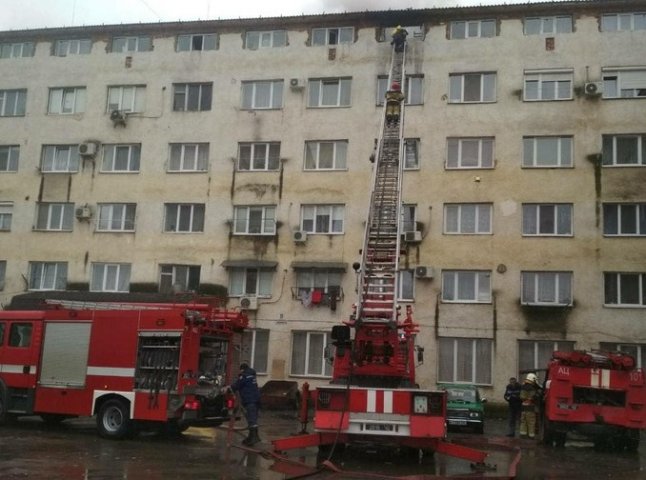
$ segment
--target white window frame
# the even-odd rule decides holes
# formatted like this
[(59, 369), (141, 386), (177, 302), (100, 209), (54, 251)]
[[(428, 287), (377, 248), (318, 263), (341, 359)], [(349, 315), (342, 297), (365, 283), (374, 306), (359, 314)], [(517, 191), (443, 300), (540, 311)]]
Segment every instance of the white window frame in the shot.
[[(450, 39), (486, 38), (492, 38), (496, 36), (496, 19), (484, 19), (482, 20), (452, 21), (450, 25)], [(457, 28), (460, 26), (464, 26), (462, 32)], [(490, 27), (486, 29), (482, 28), (485, 26)]]
[(238, 171), (276, 171), (280, 169), (280, 154), (281, 142), (240, 142), (238, 145)]
[(205, 204), (201, 203), (164, 203), (164, 232), (177, 234), (190, 233), (203, 233), (205, 220)]
[(69, 173), (78, 172), (79, 168), (80, 160), (78, 149), (78, 144), (72, 145), (43, 145), (41, 164), (40, 170), (44, 173)]
[[(603, 203), (603, 232), (604, 236), (615, 237), (633, 237), (646, 236), (646, 203)], [(630, 231), (624, 224), (634, 225), (634, 231)]]
[[(527, 136), (523, 138), (523, 153), (522, 168), (569, 168), (573, 167), (573, 162), (574, 154), (573, 150), (574, 146), (574, 140), (572, 136)], [(549, 159), (551, 153), (555, 153), (555, 157)]]
[[(635, 167), (646, 166), (646, 134), (615, 134), (613, 135), (602, 135), (603, 152), (602, 157), (602, 165), (609, 167)], [(627, 162), (623, 161), (619, 163), (619, 142), (630, 140), (635, 141), (635, 162)]]
[(352, 44), (354, 41), (354, 27), (330, 27), (326, 28), (313, 28), (311, 34), (311, 42), (312, 46), (322, 46), (333, 45)]
[[(265, 80), (243, 81), (241, 87), (241, 108), (244, 110), (264, 110), (281, 109), (283, 105), (284, 87), (284, 81), (282, 80)], [(268, 92), (268, 98), (264, 98)]]
[(334, 108), (349, 107), (351, 104), (352, 77), (337, 77), (335, 78), (321, 78), (308, 80), (308, 108)]
[(19, 145), (0, 145), (0, 173), (17, 172), (19, 167), (20, 147)]
[[(212, 106), (212, 83), (208, 82), (198, 83), (177, 83), (173, 84), (173, 111), (178, 112), (187, 112), (210, 111)], [(177, 101), (180, 96), (183, 98), (181, 104)], [(203, 104), (208, 98), (208, 106)], [(190, 99), (196, 96), (198, 97), (193, 101)], [(191, 109), (193, 103), (196, 108)]]
[(194, 292), (199, 289), (201, 273), (201, 266), (197, 265), (177, 264), (160, 264), (160, 278), (159, 289), (160, 293), (173, 293)]
[(604, 99), (646, 98), (646, 66), (640, 67), (624, 67), (602, 68), (603, 91), (602, 95)]
[(152, 38), (149, 36), (120, 36), (118, 37), (113, 37), (111, 43), (111, 53), (122, 53), (143, 52), (152, 51)]
[[(491, 303), (492, 299), (492, 278), (491, 271), (483, 270), (442, 270), (442, 303)], [(460, 297), (461, 293), (461, 286), (465, 281), (473, 292), (473, 297)]]
[(241, 357), (249, 362), (250, 367), (254, 369), (259, 374), (268, 374), (269, 359), (270, 329), (253, 328), (255, 329), (245, 329), (242, 334)]
[(404, 203), (402, 206), (402, 211), (400, 219), (400, 232), (403, 233), (417, 231), (417, 204), (408, 204)]
[(420, 146), (421, 142), (419, 138), (405, 138), (403, 148), (403, 158), (404, 162), (403, 169), (406, 170), (420, 170)]
[(261, 298), (270, 298), (271, 296), (274, 273), (274, 268), (252, 267), (233, 267), (229, 269), (229, 297), (255, 296)]
[(86, 100), (86, 87), (58, 87), (56, 88), (49, 88), (48, 115), (71, 115), (85, 112)]
[(554, 306), (558, 307), (569, 306), (573, 305), (573, 294), (572, 290), (573, 272), (569, 271), (521, 271), (521, 305), (548, 306)]
[(413, 269), (402, 269), (397, 272), (398, 277), (397, 286), (397, 300), (404, 302), (415, 302), (415, 277)]
[(404, 87), (405, 101), (407, 106), (420, 105), (424, 105), (424, 75), (420, 74), (418, 75), (406, 75), (404, 83)]
[[(340, 204), (316, 204), (312, 205), (301, 205), (301, 230), (311, 234), (341, 235), (344, 234), (344, 222), (345, 206)], [(321, 222), (327, 217), (327, 228), (323, 230), (324, 224), (317, 224), (317, 218), (321, 217)]]
[(98, 205), (97, 223), (96, 228), (97, 232), (135, 232), (135, 227), (136, 203), (103, 203)]
[[(603, 276), (604, 288), (604, 307), (639, 308), (646, 308), (646, 272), (610, 272), (606, 271)], [(637, 282), (633, 292), (637, 297), (637, 302), (629, 302), (623, 300), (632, 292), (627, 292), (622, 284), (627, 284), (629, 277), (636, 277)], [(611, 287), (615, 290), (614, 295), (609, 291)]]
[(42, 291), (65, 290), (67, 282), (67, 274), (68, 266), (67, 262), (51, 262), (29, 261), (29, 291)]
[(35, 46), (34, 42), (8, 42), (6, 43), (0, 43), (0, 59), (13, 58), (29, 57), (33, 57), (35, 50)]
[[(251, 205), (249, 206), (234, 206), (233, 231), (234, 235), (276, 235), (276, 215), (277, 205)], [(259, 225), (256, 226), (256, 221), (252, 219), (252, 215), (257, 219), (259, 215)]]
[[(141, 157), (141, 144), (103, 144), (103, 160), (101, 166), (101, 173), (139, 173)], [(118, 158), (119, 156), (125, 154), (125, 158)]]
[[(296, 377), (304, 377), (327, 378), (332, 376), (331, 366), (326, 359), (326, 351), (333, 346), (330, 333), (323, 331), (307, 331), (293, 330), (291, 337), (290, 368), (290, 375)], [(315, 366), (310, 366), (310, 351), (313, 337), (322, 339), (321, 358), (320, 357), (321, 370), (315, 372), (311, 370)], [(295, 356), (296, 341), (300, 341), (303, 337), (304, 345), (304, 357), (302, 365), (302, 371), (300, 370), (301, 365), (298, 365), (298, 369), (295, 369), (297, 362)]]
[(131, 273), (131, 264), (127, 263), (117, 263), (93, 262), (90, 285), (90, 291), (95, 292), (129, 292)]
[[(469, 338), (441, 337), (438, 342), (438, 382), (445, 383), (458, 383), (480, 385), (492, 385), (493, 380), (493, 359), (494, 355), (493, 346), (493, 340), (485, 338)], [(490, 357), (490, 363), (479, 361), (478, 354), (478, 349), (487, 348), (485, 354)], [(470, 351), (469, 358), (460, 347), (461, 344)], [(449, 356), (451, 359), (449, 365), (444, 365), (445, 361), (444, 356)], [(461, 362), (469, 361), (468, 368), (461, 368)], [(451, 371), (449, 378), (444, 378), (447, 370)]]
[(60, 40), (56, 40), (54, 47), (54, 56), (64, 57), (68, 55), (75, 55), (90, 54), (92, 46), (92, 39), (64, 39)]
[[(525, 70), (524, 76), (523, 100), (529, 102), (552, 101), (564, 101), (573, 99), (573, 69), (560, 69), (558, 70)], [(535, 84), (535, 96), (533, 90), (529, 88), (529, 84)]]
[(209, 34), (181, 34), (177, 36), (176, 47), (176, 52), (197, 51), (210, 51), (217, 50), (219, 41), (218, 35), (214, 32)]
[[(566, 33), (572, 33), (574, 25), (574, 21), (571, 15), (554, 15), (556, 16), (526, 17), (523, 21), (523, 29), (524, 35), (550, 35)], [(564, 20), (568, 20), (569, 22), (564, 22)], [(563, 27), (567, 25), (565, 29)]]
[(169, 146), (169, 153), (168, 172), (207, 172), (209, 163), (209, 155), (210, 143), (171, 143)]
[(107, 106), (106, 113), (110, 113), (115, 110), (130, 113), (140, 113), (144, 111), (145, 107), (145, 101), (146, 85), (116, 85), (108, 87)]
[[(318, 140), (314, 141), (305, 141), (304, 164), (304, 171), (310, 171), (347, 170), (347, 164), (348, 140)], [(324, 159), (328, 166), (320, 166)]]
[(14, 202), (8, 202), (0, 201), (0, 231), (6, 232), (11, 231), (11, 227), (13, 214), (13, 210)]
[[(573, 236), (573, 204), (569, 203), (524, 203), (522, 206), (522, 236), (548, 236), (569, 237)], [(553, 225), (552, 231), (541, 231), (542, 216), (547, 215), (550, 210), (552, 217), (551, 221)], [(567, 231), (562, 230), (563, 224), (561, 224), (563, 215), (568, 220)], [(528, 217), (531, 213), (534, 222), (529, 223), (532, 218)]]
[(343, 271), (338, 269), (318, 268), (310, 268), (308, 269), (299, 269), (295, 271), (296, 279), (296, 288), (299, 298), (303, 298), (302, 296), (316, 290), (321, 291), (324, 295), (329, 295), (332, 290), (341, 291)]
[(27, 89), (5, 89), (0, 91), (0, 117), (25, 116), (26, 111)]
[(606, 32), (629, 31), (641, 30), (646, 29), (646, 12), (634, 12), (630, 13), (610, 14), (602, 14), (601, 23), (601, 31)]
[(41, 202), (37, 204), (36, 218), (34, 230), (47, 231), (66, 231), (70, 232), (73, 230), (74, 208), (74, 203), (69, 203)]
[(287, 44), (287, 30), (270, 30), (268, 31), (247, 31), (245, 35), (245, 49), (252, 50), (257, 50), (267, 48), (285, 47)]
[[(443, 233), (449, 235), (489, 235), (493, 233), (492, 229), (493, 219), (493, 204), (489, 203), (448, 203), (444, 205), (444, 229)], [(471, 217), (473, 220), (473, 231), (470, 231), (469, 226)]]
[[(495, 103), (497, 100), (496, 96), (497, 80), (497, 72), (466, 72), (464, 73), (455, 73), (449, 74), (449, 98), (448, 103), (453, 104), (488, 103)], [(467, 99), (465, 92), (465, 81), (472, 77), (479, 77), (479, 91), (478, 98), (471, 98)], [(492, 82), (489, 92), (486, 87), (488, 81)]]
[[(449, 137), (447, 140), (447, 148), (446, 169), (490, 169), (494, 168), (495, 137)], [(469, 153), (475, 153), (473, 149), (477, 149), (477, 160), (473, 155), (468, 156)], [(470, 161), (469, 165), (466, 161)]]

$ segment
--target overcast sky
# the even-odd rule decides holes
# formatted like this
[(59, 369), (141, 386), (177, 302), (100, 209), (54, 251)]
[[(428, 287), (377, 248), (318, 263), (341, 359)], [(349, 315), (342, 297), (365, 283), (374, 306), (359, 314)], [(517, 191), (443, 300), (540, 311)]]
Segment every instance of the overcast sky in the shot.
[(71, 26), (148, 22), (160, 22), (216, 19), (249, 18), (347, 12), (353, 11), (443, 7), (452, 6), (469, 6), (485, 4), (525, 3), (529, 0), (335, 0), (0, 0), (0, 30)]

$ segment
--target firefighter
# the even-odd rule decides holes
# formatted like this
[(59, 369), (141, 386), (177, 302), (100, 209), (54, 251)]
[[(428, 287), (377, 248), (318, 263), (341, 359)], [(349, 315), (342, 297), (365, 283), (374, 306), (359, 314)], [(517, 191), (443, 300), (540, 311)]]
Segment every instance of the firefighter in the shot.
[(528, 373), (521, 388), (520, 394), (521, 406), (520, 433), (521, 437), (527, 436), (531, 439), (535, 438), (536, 430), (537, 409), (541, 393), (541, 389), (537, 382), (537, 376), (533, 373)]
[(404, 95), (401, 91), (401, 85), (397, 82), (393, 82), (390, 89), (385, 93), (386, 103), (386, 118), (387, 124), (395, 124), (399, 122), (401, 103), (404, 99)]
[(260, 392), (257, 384), (256, 371), (250, 367), (247, 362), (240, 363), (240, 370), (238, 378), (230, 387), (233, 391), (239, 393), (242, 405), (244, 409), (249, 431), (248, 435), (242, 443), (247, 446), (252, 446), (261, 441), (258, 434), (258, 412), (260, 405)]
[(402, 52), (404, 49), (404, 47), (408, 33), (405, 29), (399, 25), (392, 31), (392, 38), (391, 45), (394, 45), (396, 52)]

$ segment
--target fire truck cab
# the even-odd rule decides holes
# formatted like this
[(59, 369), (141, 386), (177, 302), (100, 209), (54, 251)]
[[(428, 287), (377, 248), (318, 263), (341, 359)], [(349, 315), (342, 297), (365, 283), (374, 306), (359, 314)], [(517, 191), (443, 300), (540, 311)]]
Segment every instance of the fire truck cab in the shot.
[(222, 393), (222, 386), (231, 382), (231, 367), (234, 363), (234, 345), (240, 345), (240, 333), (248, 323), (244, 312), (220, 309), (206, 304), (160, 304), (156, 305), (124, 304), (108, 306), (95, 304), (91, 307), (69, 308), (60, 305), (41, 310), (0, 312), (0, 424), (18, 416), (39, 415), (47, 422), (58, 422), (67, 418), (96, 415), (99, 434), (104, 437), (118, 439), (131, 435), (139, 426), (150, 425), (163, 426), (179, 431), (191, 425), (216, 425), (229, 418), (233, 407), (233, 396)]
[(564, 445), (569, 432), (585, 436), (593, 440), (598, 448), (608, 447), (620, 450), (634, 451), (638, 449), (640, 438), (640, 429), (646, 428), (646, 387), (644, 373), (641, 368), (636, 368), (634, 358), (621, 352), (577, 351), (569, 352), (555, 351), (547, 368), (540, 426), (543, 442), (549, 444)]

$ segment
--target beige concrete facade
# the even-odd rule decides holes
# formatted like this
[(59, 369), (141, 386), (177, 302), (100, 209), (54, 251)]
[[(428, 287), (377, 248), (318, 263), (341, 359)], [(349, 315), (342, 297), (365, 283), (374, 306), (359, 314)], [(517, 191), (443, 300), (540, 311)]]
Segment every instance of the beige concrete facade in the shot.
[[(378, 37), (394, 25), (423, 25), (424, 38), (408, 38), (406, 75), (423, 75), (423, 104), (406, 107), (404, 137), (420, 139), (419, 168), (404, 172), (403, 203), (417, 206), (417, 221), (424, 223), (422, 243), (407, 245), (401, 267), (432, 266), (433, 279), (415, 279), (413, 308), (421, 330), (417, 343), (425, 348), (425, 363), (419, 367), (419, 384), (431, 388), (439, 379), (439, 338), (491, 339), (491, 378), (481, 386), (488, 398), (501, 398), (507, 378), (519, 372), (520, 341), (569, 342), (575, 348), (599, 348), (602, 342), (634, 345), (646, 353), (646, 232), (629, 236), (604, 236), (604, 203), (646, 203), (646, 151), (641, 151), (641, 165), (601, 167), (594, 157), (602, 151), (602, 135), (646, 133), (646, 97), (624, 98), (589, 97), (580, 91), (587, 81), (601, 81), (603, 68), (646, 68), (646, 29), (602, 31), (601, 15), (619, 13), (608, 9), (609, 2), (569, 2), (502, 7), (353, 13), (316, 16), (0, 32), (0, 43), (34, 41), (34, 57), (0, 59), (0, 90), (27, 89), (26, 115), (0, 117), (0, 146), (20, 145), (19, 169), (0, 173), (0, 202), (11, 202), (11, 229), (0, 233), (0, 260), (7, 262), (1, 302), (28, 290), (29, 262), (68, 262), (67, 282), (74, 285), (90, 283), (92, 262), (131, 264), (131, 284), (160, 283), (160, 264), (200, 266), (200, 283), (228, 285), (231, 271), (222, 262), (260, 261), (276, 262), (270, 296), (259, 299), (259, 310), (250, 313), (253, 327), (270, 330), (265, 378), (326, 382), (324, 376), (293, 376), (292, 360), (293, 331), (325, 331), (347, 318), (356, 295), (352, 264), (359, 261), (374, 166), (367, 161), (379, 132), (382, 110), (376, 103), (377, 76), (388, 74), (391, 48)], [(43, 144), (80, 144), (88, 139), (103, 144), (141, 143), (141, 164), (137, 173), (102, 173), (100, 152), (93, 161), (84, 158), (77, 173), (40, 173)], [(346, 264), (336, 311), (325, 306), (307, 307), (291, 294), (297, 282), (293, 262), (333, 262)], [(521, 271), (571, 271), (572, 307), (521, 307)], [(572, 204), (572, 235), (561, 236), (522, 236), (522, 204)], [(565, 168), (522, 168), (524, 136), (568, 136), (573, 140), (572, 166)], [(442, 302), (442, 271), (477, 270), (490, 272), (491, 301), (479, 303)], [(523, 101), (525, 70), (567, 69), (572, 71), (571, 99), (560, 101)], [(447, 138), (485, 137), (494, 139), (494, 168), (447, 170)], [(444, 204), (492, 204), (492, 230), (487, 235), (450, 235), (444, 233)], [(350, 107), (308, 108), (308, 88), (290, 89), (290, 79), (342, 78), (352, 78)], [(309, 234), (305, 243), (294, 243), (291, 232), (301, 229), (301, 205), (344, 204), (343, 234)], [(74, 221), (72, 232), (34, 231), (37, 202), (71, 202), (77, 207), (88, 204), (95, 214), (90, 221)], [(474, 72), (496, 72), (495, 102), (450, 104), (449, 75)], [(277, 235), (232, 235), (233, 208), (242, 205), (276, 205)], [(347, 140), (347, 167), (337, 171), (305, 171), (304, 142), (315, 140)], [(145, 111), (127, 116), (127, 126), (114, 126), (105, 105), (109, 85), (145, 85)], [(235, 171), (239, 142), (280, 142), (281, 169), (274, 171)], [(283, 80), (282, 108), (269, 110), (241, 109), (241, 83), (262, 80)], [(207, 172), (168, 173), (169, 143), (209, 143), (209, 164)], [(164, 203), (205, 204), (203, 233), (164, 233)], [(634, 305), (604, 305), (604, 272), (631, 272), (641, 278), (641, 299)], [(136, 231), (120, 233), (96, 232), (97, 203), (136, 203)], [(174, 83), (212, 82), (213, 98), (210, 111), (173, 111)], [(48, 115), (49, 88), (85, 86), (86, 111), (70, 115)], [(451, 21), (496, 19), (496, 35), (492, 38), (451, 39), (449, 34)], [(523, 34), (525, 18), (572, 15), (573, 33)], [(178, 33), (217, 33), (220, 45), (213, 51), (175, 52)], [(245, 31), (287, 30), (288, 45), (276, 48), (244, 49)], [(353, 43), (313, 47), (312, 28), (354, 27)], [(120, 53), (110, 52), (112, 36), (152, 35), (153, 51)], [(91, 54), (52, 56), (52, 41), (67, 38), (92, 38)], [(630, 14), (646, 12), (644, 1), (626, 1), (615, 7)]]

